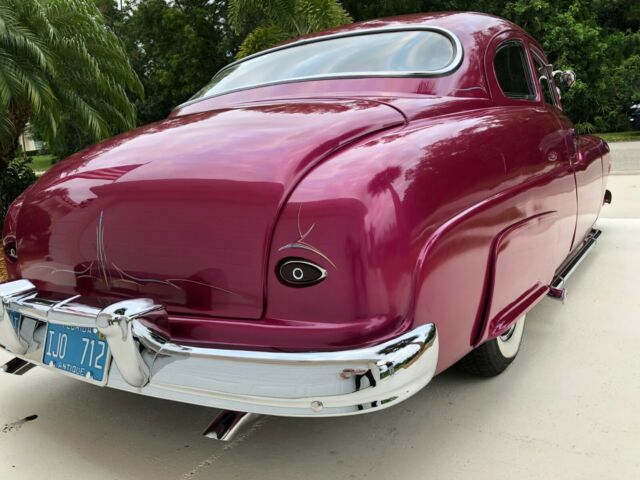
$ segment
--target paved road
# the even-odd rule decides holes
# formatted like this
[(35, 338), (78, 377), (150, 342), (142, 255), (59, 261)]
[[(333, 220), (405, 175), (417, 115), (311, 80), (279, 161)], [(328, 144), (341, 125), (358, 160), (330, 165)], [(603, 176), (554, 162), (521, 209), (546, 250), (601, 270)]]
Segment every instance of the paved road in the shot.
[(640, 173), (640, 142), (636, 141), (630, 142), (613, 142), (609, 144), (612, 152), (612, 171), (615, 173)]
[(614, 192), (614, 205), (606, 207), (600, 226), (605, 231), (592, 255), (585, 260), (569, 284), (569, 299), (565, 305), (546, 299), (529, 314), (523, 347), (515, 363), (500, 377), (488, 380), (471, 378), (455, 372), (445, 372), (420, 393), (397, 407), (365, 416), (336, 419), (304, 419), (267, 418), (239, 441), (225, 445), (198, 436), (215, 414), (209, 409), (152, 399), (90, 386), (37, 368), (23, 377), (0, 375), (0, 478), (4, 480), (27, 480), (85, 478), (93, 480), (238, 479), (284, 480), (347, 479), (488, 479), (640, 479), (640, 348), (640, 296), (637, 291), (640, 268), (640, 175), (611, 177), (610, 187)]

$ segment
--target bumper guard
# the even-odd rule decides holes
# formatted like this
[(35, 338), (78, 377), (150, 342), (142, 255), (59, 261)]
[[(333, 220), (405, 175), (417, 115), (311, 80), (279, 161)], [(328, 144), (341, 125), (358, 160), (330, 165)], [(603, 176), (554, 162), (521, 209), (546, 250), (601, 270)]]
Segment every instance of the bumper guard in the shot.
[[(346, 351), (291, 353), (233, 350), (195, 347), (173, 343), (152, 329), (155, 317), (168, 315), (163, 307), (148, 299), (135, 299), (118, 302), (101, 309), (79, 303), (79, 297), (73, 297), (57, 302), (40, 298), (34, 285), (26, 279), (0, 284), (0, 346), (23, 360), (53, 370), (42, 362), (47, 323), (96, 328), (106, 339), (113, 357), (106, 386), (150, 396), (223, 409), (262, 414), (289, 416), (335, 416), (356, 414), (393, 405), (416, 393), (430, 381), (435, 372), (438, 356), (438, 340), (435, 325), (427, 324), (377, 346)], [(10, 312), (21, 313), (21, 322), (12, 321)]]

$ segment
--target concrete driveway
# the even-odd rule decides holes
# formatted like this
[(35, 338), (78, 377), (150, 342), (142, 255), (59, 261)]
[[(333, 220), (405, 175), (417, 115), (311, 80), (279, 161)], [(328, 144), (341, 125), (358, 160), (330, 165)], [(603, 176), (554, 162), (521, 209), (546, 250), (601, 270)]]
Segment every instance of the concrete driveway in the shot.
[(545, 479), (640, 478), (640, 282), (640, 175), (612, 176), (609, 184), (614, 193), (614, 205), (606, 207), (599, 225), (605, 231), (594, 252), (570, 281), (567, 304), (545, 299), (528, 317), (523, 347), (515, 363), (501, 376), (490, 380), (472, 378), (452, 371), (440, 375), (424, 390), (396, 408), (362, 416), (338, 419), (293, 419), (268, 417), (235, 443), (221, 444), (198, 436), (216, 413), (208, 409), (146, 398), (87, 385), (37, 368), (22, 377), (0, 375), (0, 477), (4, 480), (89, 478), (94, 479), (290, 479), (294, 480), (335, 479)]
[(616, 172), (621, 174), (634, 173), (640, 173), (640, 142), (636, 141), (629, 142), (615, 142), (609, 144), (611, 150), (613, 161), (613, 167)]

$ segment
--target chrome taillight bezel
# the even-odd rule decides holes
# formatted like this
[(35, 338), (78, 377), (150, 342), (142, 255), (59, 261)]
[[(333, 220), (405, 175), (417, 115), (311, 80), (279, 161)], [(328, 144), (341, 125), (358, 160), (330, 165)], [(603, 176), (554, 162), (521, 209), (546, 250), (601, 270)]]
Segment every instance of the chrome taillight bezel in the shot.
[(8, 236), (3, 239), (3, 252), (6, 260), (10, 263), (16, 263), (18, 260), (18, 252), (17, 243), (15, 237), (11, 236)]
[[(295, 288), (303, 288), (315, 285), (323, 281), (327, 276), (327, 270), (316, 263), (303, 258), (289, 257), (279, 261), (276, 270), (276, 275), (279, 281), (284, 285)], [(310, 279), (305, 279), (306, 275)]]

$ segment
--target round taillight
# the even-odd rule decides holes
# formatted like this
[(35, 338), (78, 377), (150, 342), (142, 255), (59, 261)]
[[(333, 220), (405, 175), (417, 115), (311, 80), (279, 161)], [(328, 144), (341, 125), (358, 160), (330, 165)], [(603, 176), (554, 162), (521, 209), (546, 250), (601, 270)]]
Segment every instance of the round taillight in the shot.
[(7, 259), (11, 262), (16, 262), (18, 259), (17, 244), (13, 241), (11, 241), (4, 244), (4, 252)]
[(327, 271), (323, 268), (307, 260), (292, 258), (281, 260), (277, 269), (278, 278), (286, 285), (294, 287), (304, 287), (316, 284), (324, 279), (327, 275)]

